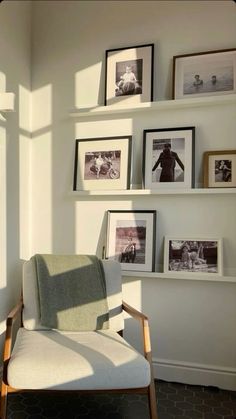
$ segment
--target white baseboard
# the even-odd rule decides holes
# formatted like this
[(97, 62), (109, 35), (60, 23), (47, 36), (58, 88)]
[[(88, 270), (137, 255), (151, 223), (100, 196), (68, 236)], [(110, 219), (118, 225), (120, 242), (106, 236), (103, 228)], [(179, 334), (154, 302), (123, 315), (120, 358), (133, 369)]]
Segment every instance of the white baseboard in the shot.
[(214, 386), (223, 389), (236, 391), (236, 368), (223, 367), (212, 365), (193, 363), (189, 363), (180, 361), (161, 359), (153, 358), (154, 378), (163, 380), (171, 382), (176, 382), (188, 384), (210, 386)]

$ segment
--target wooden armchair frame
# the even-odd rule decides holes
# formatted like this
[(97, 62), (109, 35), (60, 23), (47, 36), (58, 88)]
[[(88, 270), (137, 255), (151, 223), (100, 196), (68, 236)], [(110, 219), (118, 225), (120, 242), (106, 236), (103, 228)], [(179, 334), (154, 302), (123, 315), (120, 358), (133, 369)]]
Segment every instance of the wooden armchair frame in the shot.
[[(122, 309), (134, 318), (139, 321), (142, 329), (143, 347), (144, 356), (150, 365), (151, 378), (150, 385), (147, 387), (130, 389), (102, 390), (71, 390), (71, 392), (84, 393), (97, 393), (101, 392), (124, 393), (143, 393), (148, 395), (150, 419), (158, 419), (157, 410), (157, 404), (154, 379), (153, 374), (151, 348), (151, 344), (148, 317), (123, 301), (122, 304)], [(13, 326), (18, 317), (21, 316), (21, 324), (22, 320), (23, 300), (21, 299), (20, 301), (12, 310), (8, 315), (6, 325), (7, 325), (5, 339), (3, 358), (3, 375), (1, 388), (0, 411), (0, 419), (7, 419), (7, 397), (8, 393), (13, 393), (26, 391), (37, 392), (47, 392), (51, 391), (58, 392), (66, 392), (70, 390), (39, 390), (17, 389), (10, 386), (7, 379), (7, 370), (9, 361), (11, 356), (13, 339)]]

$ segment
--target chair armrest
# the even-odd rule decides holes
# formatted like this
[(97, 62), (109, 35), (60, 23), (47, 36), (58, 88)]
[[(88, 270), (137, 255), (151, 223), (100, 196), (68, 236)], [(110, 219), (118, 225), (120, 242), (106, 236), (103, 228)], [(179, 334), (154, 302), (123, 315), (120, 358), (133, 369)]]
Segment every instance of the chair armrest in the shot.
[(143, 348), (146, 360), (147, 359), (151, 364), (151, 346), (150, 333), (148, 317), (125, 302), (123, 301), (122, 303), (122, 307), (124, 311), (125, 311), (133, 317), (141, 322), (142, 331), (143, 335)]
[(7, 326), (12, 326), (14, 322), (18, 316), (22, 311), (23, 307), (23, 303), (22, 298), (10, 312), (8, 315), (7, 320), (6, 322)]
[(141, 312), (137, 310), (133, 307), (128, 304), (124, 301), (122, 301), (122, 307), (124, 311), (125, 311), (133, 317), (141, 321), (147, 320), (148, 322), (148, 317)]
[(4, 362), (8, 360), (10, 357), (12, 346), (12, 341), (13, 325), (18, 316), (22, 313), (23, 305), (23, 303), (22, 298), (17, 304), (10, 312), (7, 318), (6, 325), (7, 325), (6, 332), (4, 348), (4, 353), (3, 358)]

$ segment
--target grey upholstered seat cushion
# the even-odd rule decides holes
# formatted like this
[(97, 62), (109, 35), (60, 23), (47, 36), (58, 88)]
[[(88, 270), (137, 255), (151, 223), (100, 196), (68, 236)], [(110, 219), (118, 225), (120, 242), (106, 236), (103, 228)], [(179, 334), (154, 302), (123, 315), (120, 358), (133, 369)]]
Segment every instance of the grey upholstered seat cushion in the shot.
[(8, 382), (13, 388), (40, 389), (78, 390), (95, 389), (115, 389), (145, 387), (150, 384), (150, 367), (146, 359), (135, 350), (122, 338), (116, 332), (108, 330), (91, 332), (64, 333), (56, 331), (31, 331), (21, 328), (18, 333), (12, 356), (8, 368)]
[[(122, 312), (121, 275), (121, 271), (120, 264), (117, 262), (109, 260), (102, 260), (105, 276), (107, 295), (107, 300), (109, 312), (109, 328), (116, 331), (122, 330), (124, 327), (124, 321)], [(32, 260), (26, 261), (23, 266), (23, 298), (24, 302), (23, 319), (23, 324), (26, 329), (31, 330), (47, 330), (40, 322), (39, 299), (37, 282), (35, 265)]]

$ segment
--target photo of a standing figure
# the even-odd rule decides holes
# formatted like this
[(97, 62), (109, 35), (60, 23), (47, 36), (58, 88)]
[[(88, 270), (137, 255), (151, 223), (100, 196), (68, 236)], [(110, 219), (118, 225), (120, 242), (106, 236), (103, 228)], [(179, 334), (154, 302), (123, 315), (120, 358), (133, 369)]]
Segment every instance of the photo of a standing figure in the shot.
[[(153, 182), (184, 182), (184, 166), (183, 162), (184, 154), (184, 138), (174, 138), (176, 139), (153, 140), (153, 160), (155, 160), (152, 170), (153, 176), (152, 175)], [(171, 143), (174, 144), (175, 150), (178, 150), (178, 153), (172, 150), (172, 146)], [(181, 155), (181, 158), (178, 156)], [(160, 153), (160, 149), (162, 150)]]
[(123, 252), (121, 254), (120, 262), (131, 263), (135, 263), (136, 255), (136, 242), (134, 242), (132, 237), (128, 239), (128, 243), (124, 248)]
[(115, 251), (116, 255), (116, 259), (122, 263), (135, 263), (144, 264), (145, 262), (146, 233), (146, 220), (141, 221), (138, 220), (134, 222), (127, 220), (118, 220), (116, 228), (116, 247)]

